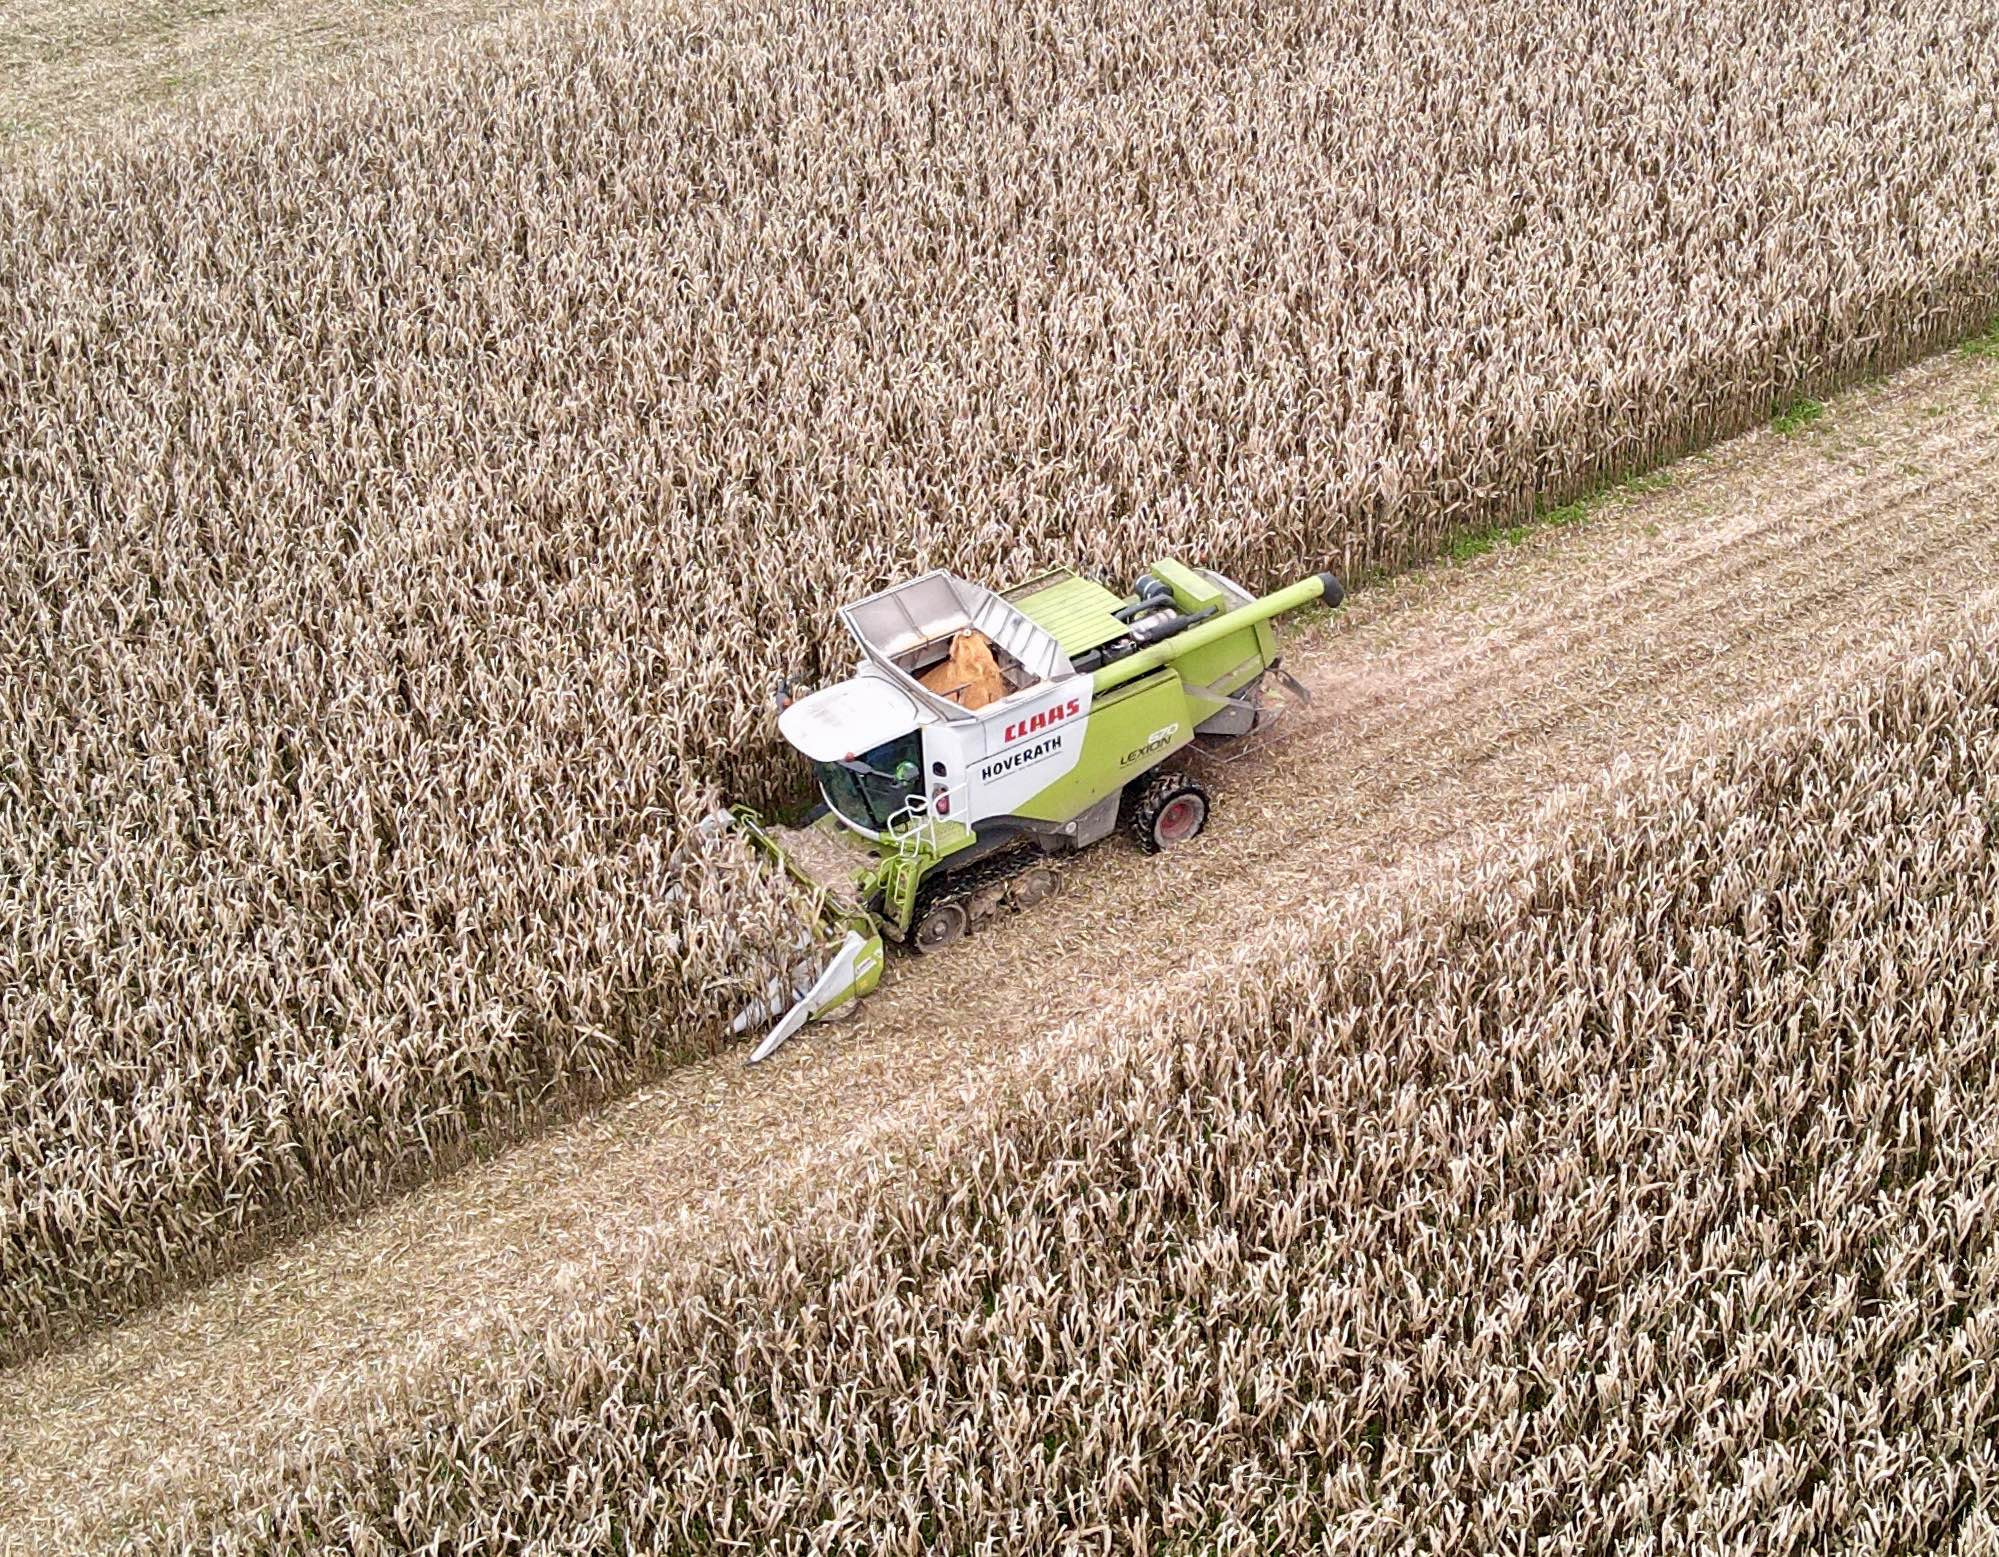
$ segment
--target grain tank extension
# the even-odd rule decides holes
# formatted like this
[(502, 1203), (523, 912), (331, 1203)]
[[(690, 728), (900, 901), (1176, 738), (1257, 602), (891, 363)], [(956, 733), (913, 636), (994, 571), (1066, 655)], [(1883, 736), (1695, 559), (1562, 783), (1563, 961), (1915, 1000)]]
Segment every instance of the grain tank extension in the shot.
[(811, 892), (821, 924), (797, 965), (736, 1020), (737, 1032), (774, 1022), (751, 1057), (760, 1060), (809, 1022), (848, 1010), (880, 981), (886, 939), (927, 955), (949, 946), (994, 914), (1036, 903), (1056, 886), (1049, 859), (1085, 848), (1123, 827), (1142, 851), (1156, 853), (1195, 837), (1207, 823), (1211, 798), (1201, 782), (1167, 764), (1198, 738), (1206, 746), (1251, 734), (1269, 715), (1262, 696), (1270, 678), (1305, 696), (1279, 665), (1272, 618), (1315, 601), (1337, 606), (1344, 592), (1332, 574), (1317, 574), (1259, 599), (1217, 573), (1162, 559), (1123, 597), (1064, 568), (998, 594), (938, 570), (844, 607), (839, 614), (861, 650), (854, 675), (782, 706), (779, 732), (811, 766), (822, 802), (799, 829), (772, 828), (745, 807), (713, 814), (707, 825), (737, 827)]

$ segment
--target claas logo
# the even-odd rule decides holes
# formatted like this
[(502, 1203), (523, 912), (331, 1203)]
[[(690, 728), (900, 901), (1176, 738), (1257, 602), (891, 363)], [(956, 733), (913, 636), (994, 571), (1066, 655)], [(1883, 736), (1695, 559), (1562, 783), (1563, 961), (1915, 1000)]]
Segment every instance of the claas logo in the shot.
[(1053, 706), (1006, 726), (1003, 735), (1004, 744), (1032, 735), (1060, 721), (1077, 716), (1081, 711), (1081, 699), (1073, 698), (1066, 703)]

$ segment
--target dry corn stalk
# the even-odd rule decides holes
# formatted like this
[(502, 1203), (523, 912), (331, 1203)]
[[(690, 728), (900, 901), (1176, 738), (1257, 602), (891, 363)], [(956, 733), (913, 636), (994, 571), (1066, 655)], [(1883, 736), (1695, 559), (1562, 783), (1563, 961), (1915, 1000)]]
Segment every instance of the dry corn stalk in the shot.
[(1798, 8), (1760, 0), (1402, 6), (1392, 26), (1365, 6), (892, 3), (859, 7), (757, 2), (688, 17), (610, 11), (268, 111), (35, 154), (0, 171), (0, 910), (8, 927), (0, 1163), (0, 1358), (214, 1267), (285, 1214), (367, 1196), (448, 1160), (469, 1141), (618, 1086), (687, 1047), (728, 986), (758, 986), (782, 910), (725, 873), (669, 870), (697, 794), (767, 799), (778, 783), (766, 697), (776, 674), (837, 669), (833, 605), (922, 566), (997, 580), (1063, 561), (1124, 578), (1159, 553), (1187, 553), (1253, 580), (1396, 561), (1765, 415), (1776, 399), (1920, 352), (1999, 307), (1996, 35), (1966, 9)]

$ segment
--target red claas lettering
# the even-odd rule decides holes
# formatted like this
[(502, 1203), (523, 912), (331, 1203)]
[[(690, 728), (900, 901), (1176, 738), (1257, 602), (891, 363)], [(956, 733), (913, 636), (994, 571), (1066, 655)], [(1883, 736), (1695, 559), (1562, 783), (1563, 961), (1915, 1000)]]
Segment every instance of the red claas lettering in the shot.
[(1025, 720), (1017, 720), (1005, 728), (1004, 742), (1017, 742), (1021, 736), (1031, 736), (1062, 720), (1071, 720), (1083, 711), (1083, 699), (1070, 697), (1068, 702), (1041, 710), (1038, 714), (1029, 714)]
[(1066, 703), (1037, 712), (1023, 720), (1006, 725), (1003, 736), (1003, 743), (1009, 743), (1035, 733), (1059, 721), (1077, 716), (1081, 711), (1081, 699), (1073, 698)]

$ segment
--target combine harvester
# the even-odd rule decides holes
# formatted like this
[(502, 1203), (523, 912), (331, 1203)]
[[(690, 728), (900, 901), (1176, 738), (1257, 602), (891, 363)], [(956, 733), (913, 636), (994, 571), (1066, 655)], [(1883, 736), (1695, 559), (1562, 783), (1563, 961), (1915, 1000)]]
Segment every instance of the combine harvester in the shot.
[(922, 575), (840, 610), (863, 655), (853, 677), (781, 705), (779, 732), (811, 765), (824, 804), (798, 829), (768, 826), (747, 807), (713, 813), (706, 827), (735, 827), (774, 858), (810, 895), (817, 925), (796, 965), (734, 1021), (737, 1034), (774, 1022), (750, 1058), (761, 1061), (810, 1021), (847, 1013), (880, 982), (885, 937), (927, 954), (954, 943), (985, 917), (1045, 899), (1056, 883), (1046, 857), (1076, 852), (1124, 825), (1141, 849), (1152, 854), (1195, 837), (1207, 822), (1210, 795), (1196, 779), (1163, 765), (1190, 743), (1234, 740), (1261, 728), (1272, 714), (1261, 699), (1266, 676), (1306, 701), (1305, 689), (1280, 669), (1271, 619), (1315, 601), (1338, 605), (1343, 586), (1320, 573), (1260, 599), (1211, 571), (1161, 560), (1123, 598), (1065, 568), (998, 595), (941, 571)]

